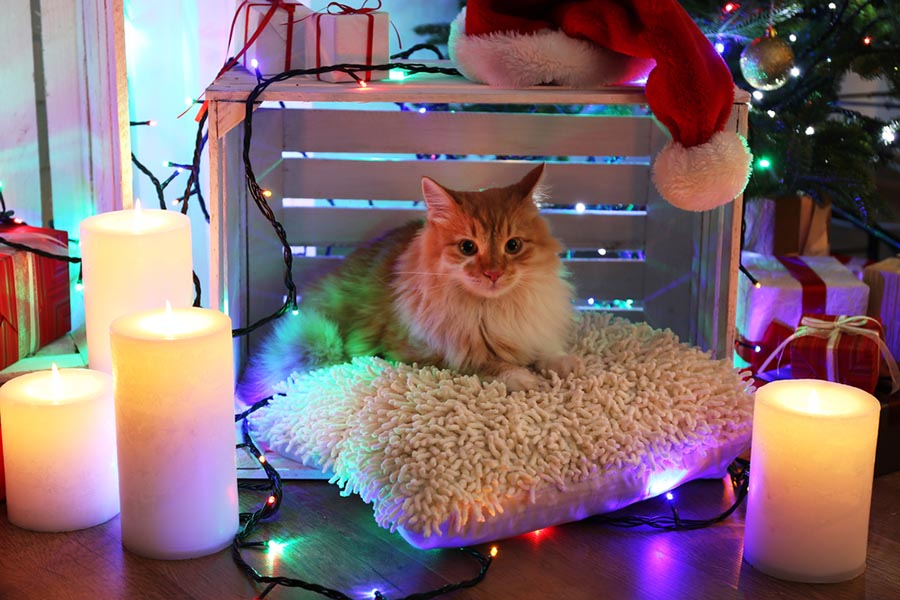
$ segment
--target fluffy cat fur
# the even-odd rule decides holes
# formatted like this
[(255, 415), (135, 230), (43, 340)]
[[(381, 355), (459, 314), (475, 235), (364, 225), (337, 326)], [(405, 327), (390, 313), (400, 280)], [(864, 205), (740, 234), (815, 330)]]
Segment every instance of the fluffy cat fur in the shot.
[(581, 368), (578, 358), (564, 353), (573, 320), (572, 289), (564, 277), (559, 255), (561, 247), (538, 210), (543, 163), (511, 186), (475, 191), (453, 191), (424, 176), (421, 182), (426, 208), (426, 221), (409, 223), (355, 250), (338, 268), (305, 291), (298, 315), (283, 315), (251, 359), (237, 391), (242, 400), (251, 402), (271, 394), (273, 385), (286, 379), (291, 373), (343, 362), (355, 356), (379, 355), (387, 359), (450, 368), (503, 381), (510, 392), (539, 387), (543, 381), (534, 371), (553, 370), (563, 377)]

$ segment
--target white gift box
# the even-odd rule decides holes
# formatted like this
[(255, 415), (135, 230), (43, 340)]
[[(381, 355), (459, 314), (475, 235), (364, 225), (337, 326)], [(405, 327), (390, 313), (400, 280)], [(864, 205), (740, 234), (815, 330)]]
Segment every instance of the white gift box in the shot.
[[(257, 60), (260, 72), (267, 77), (294, 69), (306, 69), (313, 66), (315, 56), (308, 55), (307, 39), (310, 35), (309, 31), (313, 24), (313, 11), (297, 0), (275, 0), (277, 6), (268, 21), (264, 22), (271, 9), (273, 2), (260, 1), (256, 2), (239, 2), (232, 42), (232, 55), (236, 55), (245, 46), (246, 50), (240, 61), (247, 69), (252, 70), (252, 60)], [(250, 43), (253, 37), (258, 31), (258, 36)]]
[[(378, 12), (342, 14), (318, 13), (308, 20), (311, 24), (306, 40), (306, 53), (311, 58), (311, 67), (317, 67), (341, 64), (377, 65), (389, 62), (389, 30), (390, 22), (388, 12)], [(346, 73), (335, 71), (317, 75), (319, 80), (331, 82), (351, 82), (355, 80)], [(358, 71), (357, 76), (363, 81), (377, 80), (389, 78), (387, 69), (377, 71)]]
[(742, 265), (759, 281), (760, 287), (755, 287), (747, 276), (738, 276), (738, 290), (736, 324), (738, 334), (747, 340), (754, 342), (762, 339), (767, 328), (773, 320), (777, 320), (792, 328), (797, 327), (804, 313), (814, 312), (832, 315), (866, 315), (869, 297), (869, 287), (861, 281), (840, 261), (830, 256), (789, 257), (795, 261), (798, 257), (825, 285), (824, 306), (817, 310), (804, 310), (803, 301), (804, 290), (802, 284), (777, 257), (742, 251)]
[(900, 255), (867, 266), (863, 271), (863, 279), (870, 289), (869, 301), (867, 314), (880, 320), (883, 326), (885, 342), (895, 359), (900, 360)]

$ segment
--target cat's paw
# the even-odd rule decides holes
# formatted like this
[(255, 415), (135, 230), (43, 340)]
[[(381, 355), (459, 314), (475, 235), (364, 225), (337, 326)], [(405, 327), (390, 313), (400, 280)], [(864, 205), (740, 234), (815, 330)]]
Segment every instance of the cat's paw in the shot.
[(541, 378), (526, 368), (519, 367), (506, 370), (495, 378), (504, 383), (508, 392), (521, 391), (525, 391), (533, 389), (538, 389), (542, 386), (543, 382)]
[(538, 360), (535, 365), (538, 370), (543, 370), (552, 371), (558, 374), (560, 378), (565, 378), (570, 374), (581, 374), (583, 371), (583, 364), (579, 357), (572, 355), (559, 355)]

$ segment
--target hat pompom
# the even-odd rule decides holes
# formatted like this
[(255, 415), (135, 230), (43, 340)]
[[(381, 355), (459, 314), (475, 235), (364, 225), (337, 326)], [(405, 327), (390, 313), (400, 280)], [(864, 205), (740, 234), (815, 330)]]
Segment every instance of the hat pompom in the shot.
[(661, 196), (678, 208), (693, 211), (705, 211), (730, 202), (743, 191), (749, 178), (752, 157), (744, 137), (732, 131), (721, 131), (716, 133), (705, 143), (686, 148), (679, 142), (671, 141), (659, 152), (653, 165), (653, 181)]
[(517, 88), (547, 84), (575, 87), (590, 88), (634, 81), (645, 78), (655, 64), (654, 60), (633, 58), (604, 48), (588, 41), (571, 37), (557, 29), (543, 29), (533, 32), (501, 31), (478, 35), (466, 35), (466, 8), (463, 8), (450, 26), (448, 49), (457, 69), (469, 80), (494, 86)]

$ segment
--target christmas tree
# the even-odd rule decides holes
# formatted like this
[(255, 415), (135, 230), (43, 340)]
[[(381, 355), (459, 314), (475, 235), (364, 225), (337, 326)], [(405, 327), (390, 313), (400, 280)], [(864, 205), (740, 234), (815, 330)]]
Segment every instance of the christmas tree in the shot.
[[(731, 68), (736, 85), (754, 93), (750, 111), (748, 141), (755, 158), (753, 172), (744, 197), (774, 198), (801, 193), (820, 201), (828, 199), (865, 221), (877, 218), (883, 205), (877, 193), (875, 181), (877, 169), (897, 169), (897, 145), (894, 134), (900, 123), (868, 116), (859, 110), (869, 105), (900, 109), (900, 15), (889, 1), (724, 2), (683, 0), (682, 4)], [(857, 95), (842, 93), (843, 81), (850, 72), (870, 80), (881, 79), (886, 85), (885, 92)], [(420, 25), (416, 33), (431, 35), (431, 43), (445, 43), (449, 24)]]
[[(737, 85), (753, 93), (749, 122), (749, 142), (755, 158), (754, 171), (745, 193), (746, 197), (775, 197), (803, 192), (820, 201), (829, 197), (839, 206), (866, 219), (877, 216), (882, 204), (876, 192), (875, 177), (878, 168), (897, 169), (896, 120), (888, 122), (859, 112), (866, 106), (900, 107), (900, 13), (887, 2), (843, 1), (827, 2), (727, 2), (691, 1), (681, 2), (730, 66)], [(842, 81), (852, 72), (865, 79), (879, 79), (886, 83), (885, 92), (856, 94), (842, 92)]]

